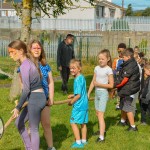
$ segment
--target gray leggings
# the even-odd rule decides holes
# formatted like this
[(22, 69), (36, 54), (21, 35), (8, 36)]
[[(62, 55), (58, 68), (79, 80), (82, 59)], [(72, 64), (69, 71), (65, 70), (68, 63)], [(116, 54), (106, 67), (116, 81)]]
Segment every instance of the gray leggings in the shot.
[[(39, 134), (38, 130), (40, 121), (41, 113), (42, 109), (45, 107), (46, 103), (46, 98), (44, 93), (38, 92), (31, 92), (30, 96), (29, 97), (29, 102), (27, 107), (25, 107), (19, 116), (16, 120), (15, 123), (22, 138), (25, 146), (26, 150), (39, 150), (40, 141), (39, 138)], [(25, 121), (26, 123), (29, 119), (29, 123), (31, 136), (29, 137), (27, 130), (25, 126)]]

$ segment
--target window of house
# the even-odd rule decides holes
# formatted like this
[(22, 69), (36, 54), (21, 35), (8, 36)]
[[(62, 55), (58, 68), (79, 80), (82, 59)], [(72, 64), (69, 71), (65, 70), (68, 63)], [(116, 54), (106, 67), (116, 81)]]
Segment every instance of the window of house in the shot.
[(1, 16), (7, 16), (7, 11), (3, 10), (1, 12)]
[(104, 17), (104, 6), (97, 6), (96, 9), (96, 18), (100, 18)]
[(115, 14), (115, 9), (109, 9), (110, 11), (110, 17), (114, 18)]

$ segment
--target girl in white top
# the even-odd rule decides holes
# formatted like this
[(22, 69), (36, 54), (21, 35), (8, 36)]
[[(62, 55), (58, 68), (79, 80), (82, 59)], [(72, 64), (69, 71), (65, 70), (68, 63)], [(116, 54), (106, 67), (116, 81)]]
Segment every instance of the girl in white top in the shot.
[(94, 75), (88, 91), (88, 97), (90, 97), (90, 93), (91, 93), (94, 87), (95, 87), (95, 104), (96, 114), (98, 118), (100, 130), (100, 134), (97, 140), (95, 141), (99, 142), (103, 142), (104, 141), (105, 123), (104, 118), (104, 114), (109, 95), (107, 89), (109, 89), (113, 88), (114, 84), (114, 81), (112, 69), (110, 68), (111, 64), (111, 58), (109, 50), (105, 49), (101, 51), (100, 52), (98, 55), (99, 65), (95, 67), (94, 71)]

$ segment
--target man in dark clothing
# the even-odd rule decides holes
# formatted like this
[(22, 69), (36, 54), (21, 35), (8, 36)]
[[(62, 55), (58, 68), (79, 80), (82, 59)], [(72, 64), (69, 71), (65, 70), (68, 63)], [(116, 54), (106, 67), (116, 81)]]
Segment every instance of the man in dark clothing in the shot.
[(136, 61), (135, 60), (133, 56), (134, 56), (134, 52), (132, 48), (129, 48), (125, 50), (122, 52), (122, 54), (124, 62), (122, 65), (122, 68), (119, 73), (119, 76), (115, 84), (115, 86), (118, 90), (118, 94), (120, 98), (121, 117), (121, 119), (120, 124), (124, 126), (125, 124), (126, 126), (126, 121), (128, 118), (130, 125), (130, 126), (128, 129), (128, 131), (137, 131), (137, 127), (135, 126), (134, 119), (133, 111), (134, 107), (133, 108), (132, 103), (134, 96), (134, 94), (138, 92), (140, 89), (140, 75), (139, 68)]
[(61, 89), (66, 95), (68, 90), (67, 84), (69, 79), (70, 70), (69, 67), (70, 60), (74, 58), (75, 58), (74, 51), (72, 43), (73, 43), (74, 37), (72, 34), (68, 34), (66, 37), (66, 39), (65, 39), (59, 44), (57, 52), (57, 65), (58, 69), (60, 72), (62, 80), (62, 85)]

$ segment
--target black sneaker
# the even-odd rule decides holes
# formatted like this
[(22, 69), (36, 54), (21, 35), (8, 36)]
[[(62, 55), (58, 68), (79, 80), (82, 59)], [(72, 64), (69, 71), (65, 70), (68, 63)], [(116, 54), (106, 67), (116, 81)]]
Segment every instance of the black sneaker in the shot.
[(128, 126), (127, 122), (126, 121), (124, 122), (119, 121), (117, 125), (122, 126)]
[(100, 131), (97, 131), (93, 133), (93, 136), (96, 136), (100, 134)]
[[(97, 131), (93, 133), (93, 137), (94, 136), (100, 135), (100, 131)], [(104, 133), (104, 136), (106, 136), (106, 130)]]
[(55, 147), (50, 147), (46, 150), (56, 150)]
[(65, 90), (64, 92), (63, 90), (63, 94), (65, 94), (65, 95), (69, 93)]
[(138, 131), (137, 127), (133, 127), (131, 126), (126, 130), (129, 131)]
[(145, 122), (141, 122), (141, 125), (147, 125), (147, 123)]
[(103, 139), (102, 141), (102, 139), (98, 137), (96, 141), (96, 143), (100, 143), (98, 142), (102, 143), (106, 140)]

